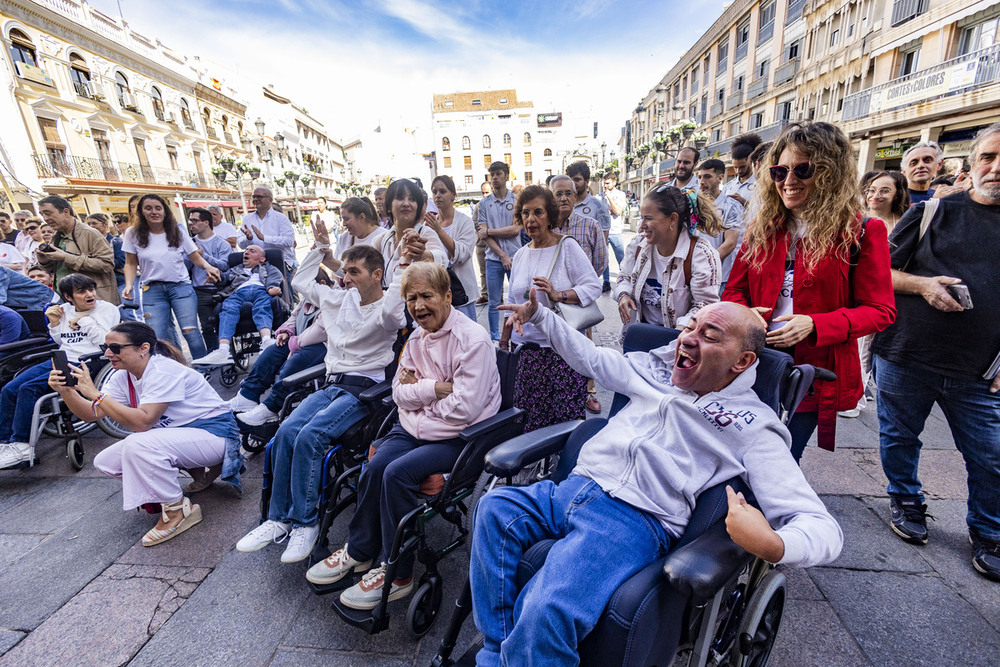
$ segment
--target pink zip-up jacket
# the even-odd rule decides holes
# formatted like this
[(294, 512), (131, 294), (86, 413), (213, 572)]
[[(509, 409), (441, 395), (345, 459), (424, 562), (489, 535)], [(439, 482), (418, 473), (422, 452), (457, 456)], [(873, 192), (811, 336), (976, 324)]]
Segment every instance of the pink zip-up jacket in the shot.
[[(486, 330), (453, 307), (443, 326), (432, 334), (418, 327), (410, 336), (400, 357), (399, 368), (414, 371), (417, 383), (400, 384), (398, 372), (393, 379), (393, 398), (399, 409), (400, 422), (407, 432), (420, 440), (439, 441), (454, 438), (466, 427), (493, 416), (498, 412), (501, 400), (495, 349)], [(439, 400), (435, 392), (435, 382), (453, 382), (453, 393)]]

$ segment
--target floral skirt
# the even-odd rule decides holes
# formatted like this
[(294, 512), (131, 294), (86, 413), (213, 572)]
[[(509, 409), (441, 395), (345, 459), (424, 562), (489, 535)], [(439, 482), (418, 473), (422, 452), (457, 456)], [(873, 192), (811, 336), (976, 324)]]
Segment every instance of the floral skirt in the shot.
[(587, 379), (575, 371), (551, 348), (527, 349), (521, 352), (514, 388), (514, 405), (527, 413), (525, 432), (530, 431), (561, 422), (585, 418), (585, 405), (587, 390)]

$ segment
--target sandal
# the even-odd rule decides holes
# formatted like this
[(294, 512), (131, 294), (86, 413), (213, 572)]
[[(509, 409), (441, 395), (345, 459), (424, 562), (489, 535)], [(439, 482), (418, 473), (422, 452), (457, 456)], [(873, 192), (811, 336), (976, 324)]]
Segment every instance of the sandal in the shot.
[(202, 514), (199, 505), (191, 503), (187, 497), (183, 497), (181, 502), (174, 505), (161, 504), (162, 508), (161, 515), (164, 521), (168, 521), (167, 511), (183, 510), (183, 519), (175, 526), (166, 530), (161, 530), (154, 527), (145, 534), (142, 539), (142, 546), (151, 547), (171, 539), (189, 528), (201, 522)]
[(185, 487), (185, 492), (190, 493), (196, 493), (204, 490), (210, 487), (213, 483), (215, 479), (221, 475), (222, 467), (222, 463), (209, 467), (206, 472), (206, 468), (191, 469), (187, 471), (192, 476), (192, 482)]

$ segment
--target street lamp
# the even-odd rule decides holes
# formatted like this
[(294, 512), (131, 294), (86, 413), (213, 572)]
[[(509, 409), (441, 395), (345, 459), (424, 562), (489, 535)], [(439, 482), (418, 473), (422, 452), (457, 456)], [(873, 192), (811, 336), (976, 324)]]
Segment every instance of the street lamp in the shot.
[(297, 194), (296, 183), (299, 179), (299, 175), (290, 170), (284, 172), (284, 176), (291, 182), (292, 186), (294, 203), (297, 216), (297, 224), (302, 224), (302, 217)]
[(606, 142), (602, 142), (601, 146), (602, 156), (602, 163), (601, 161), (602, 170), (605, 166), (606, 162), (606, 150), (607, 146)]

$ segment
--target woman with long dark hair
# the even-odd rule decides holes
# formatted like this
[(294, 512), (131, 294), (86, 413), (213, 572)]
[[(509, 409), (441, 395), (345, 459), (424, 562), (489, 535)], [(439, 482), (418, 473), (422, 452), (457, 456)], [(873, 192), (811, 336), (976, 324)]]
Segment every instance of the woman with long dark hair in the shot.
[(390, 234), (383, 238), (380, 248), (386, 263), (384, 276), (391, 276), (399, 263), (404, 245), (412, 248), (411, 256), (419, 260), (434, 261), (446, 267), (449, 265), (447, 253), (436, 232), (422, 222), (427, 202), (425, 193), (413, 181), (406, 179), (399, 179), (392, 182), (387, 189), (384, 204), (392, 226)]
[(461, 284), (468, 299), (465, 304), (452, 304), (455, 308), (475, 321), (477, 320), (474, 300), (471, 298), (479, 289), (476, 282), (474, 268), (471, 261), (476, 241), (476, 228), (470, 217), (456, 210), (454, 204), (457, 192), (453, 179), (446, 175), (439, 175), (431, 182), (431, 197), (438, 210), (437, 213), (425, 212), (424, 221), (437, 235), (447, 252), (451, 267)]
[(880, 219), (863, 219), (852, 148), (845, 134), (834, 125), (820, 122), (790, 124), (772, 145), (758, 174), (758, 209), (749, 226), (722, 299), (742, 303), (756, 310), (768, 324), (767, 344), (792, 354), (796, 363), (805, 363), (835, 371), (836, 381), (817, 381), (815, 394), (804, 398), (790, 424), (793, 456), (798, 460), (817, 425), (820, 448), (833, 450), (837, 411), (855, 408), (862, 391), (857, 338), (886, 328), (895, 317), (886, 228)]
[(201, 508), (186, 497), (178, 482), (178, 471), (183, 468), (190, 472), (199, 488), (205, 488), (215, 475), (239, 487), (242, 468), (238, 430), (227, 402), (222, 400), (201, 374), (186, 366), (179, 350), (157, 337), (153, 329), (144, 323), (124, 322), (113, 327), (105, 336), (105, 356), (116, 371), (100, 391), (95, 386), (85, 366), (71, 368), (78, 381), (76, 387), (67, 387), (61, 372), (54, 369), (49, 376), (49, 384), (77, 417), (89, 423), (107, 415), (134, 433), (99, 453), (94, 460), (96, 469), (122, 480), (123, 509), (127, 511), (146, 505), (159, 505), (160, 520), (142, 539), (143, 546), (154, 546), (172, 538), (201, 521)]
[(126, 252), (125, 275), (125, 286), (122, 291), (122, 299), (131, 300), (137, 269), (141, 271), (141, 300), (146, 321), (156, 332), (158, 337), (166, 339), (179, 346), (172, 320), (175, 315), (193, 359), (199, 359), (207, 354), (207, 349), (198, 324), (197, 315), (197, 297), (184, 261), (185, 257), (204, 271), (211, 282), (218, 282), (221, 278), (219, 270), (205, 260), (197, 246), (177, 223), (170, 205), (160, 195), (148, 194), (141, 197), (138, 203), (135, 223), (124, 233), (123, 248)]

